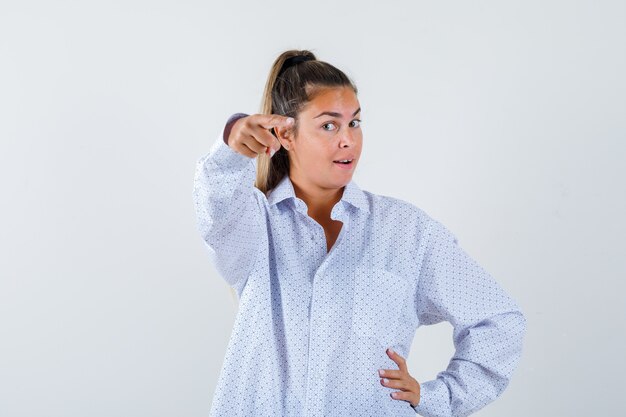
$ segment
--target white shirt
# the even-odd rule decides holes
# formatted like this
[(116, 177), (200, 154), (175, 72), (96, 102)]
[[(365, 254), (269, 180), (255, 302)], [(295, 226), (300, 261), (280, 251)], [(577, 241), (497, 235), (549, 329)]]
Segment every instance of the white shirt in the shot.
[[(218, 273), (239, 295), (239, 307), (212, 402), (210, 416), (291, 416), (295, 417), (350, 416), (466, 416), (494, 400), (506, 387), (520, 358), (526, 321), (520, 309), (491, 276), (463, 250), (450, 230), (409, 202), (361, 190), (353, 180), (345, 186), (341, 200), (333, 207), (330, 218), (343, 222), (339, 236), (328, 254), (323, 227), (308, 216), (306, 202), (296, 197), (288, 175), (266, 195), (254, 186), (257, 159), (239, 154), (218, 138), (208, 153), (197, 161), (193, 193), (199, 230)], [(421, 382), (421, 400), (414, 409), (407, 401), (390, 398), (390, 393), (398, 390), (381, 385), (378, 369), (399, 369), (384, 351), (390, 346), (406, 359), (417, 327), (445, 321), (452, 323), (456, 351), (447, 368), (433, 380)]]

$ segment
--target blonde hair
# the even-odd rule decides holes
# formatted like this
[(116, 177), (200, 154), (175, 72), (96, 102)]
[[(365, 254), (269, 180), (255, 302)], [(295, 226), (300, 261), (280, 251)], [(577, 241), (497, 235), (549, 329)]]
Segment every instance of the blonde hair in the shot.
[[(266, 82), (261, 104), (260, 113), (268, 115), (275, 114), (294, 118), (295, 122), (293, 126), (294, 135), (298, 135), (298, 116), (303, 107), (311, 100), (320, 89), (330, 87), (350, 87), (356, 95), (358, 91), (356, 86), (345, 73), (327, 62), (317, 60), (316, 56), (310, 50), (287, 50), (279, 55), (272, 65)], [(287, 151), (282, 146), (272, 157), (262, 152), (257, 157), (257, 165), (255, 186), (265, 194), (275, 187), (289, 172), (289, 159)], [(236, 295), (234, 290), (231, 286), (231, 294), (236, 302)]]

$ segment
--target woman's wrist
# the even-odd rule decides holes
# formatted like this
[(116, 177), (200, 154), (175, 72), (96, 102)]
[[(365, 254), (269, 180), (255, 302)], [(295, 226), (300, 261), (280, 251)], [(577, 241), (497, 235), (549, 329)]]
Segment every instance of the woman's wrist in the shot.
[(229, 118), (225, 125), (223, 133), (223, 139), (224, 143), (228, 144), (228, 139), (233, 126), (238, 119), (249, 116), (248, 114), (242, 113), (235, 113)]

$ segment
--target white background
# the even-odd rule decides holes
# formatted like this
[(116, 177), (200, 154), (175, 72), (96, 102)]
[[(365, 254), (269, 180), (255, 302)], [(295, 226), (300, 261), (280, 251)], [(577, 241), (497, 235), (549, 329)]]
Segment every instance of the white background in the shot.
[[(257, 112), (269, 67), (278, 54), (289, 48), (312, 49), (317, 56), (343, 69), (357, 84), (363, 112), (364, 150), (354, 179), (364, 190), (409, 200), (455, 232), (461, 245), (501, 283), (527, 314), (528, 328), (522, 360), (503, 396), (476, 414), (482, 417), (555, 416), (623, 416), (626, 319), (625, 300), (626, 126), (626, 4), (622, 1), (395, 1), (238, 2), (110, 1), (2, 1), (0, 13), (0, 417), (207, 416), (237, 307), (225, 283), (215, 272), (198, 233), (192, 199), (194, 165), (221, 133), (226, 118), (234, 112)], [(408, 360), (412, 374), (423, 383), (445, 368), (453, 352), (450, 324), (419, 328)]]

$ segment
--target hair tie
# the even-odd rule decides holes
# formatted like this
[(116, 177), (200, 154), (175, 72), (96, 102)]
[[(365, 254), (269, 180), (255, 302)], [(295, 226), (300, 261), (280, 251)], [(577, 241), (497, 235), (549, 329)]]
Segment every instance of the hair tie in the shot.
[(285, 60), (282, 67), (280, 72), (281, 74), (287, 69), (300, 63), (313, 60), (315, 59), (311, 57), (304, 55), (297, 55), (289, 58)]

